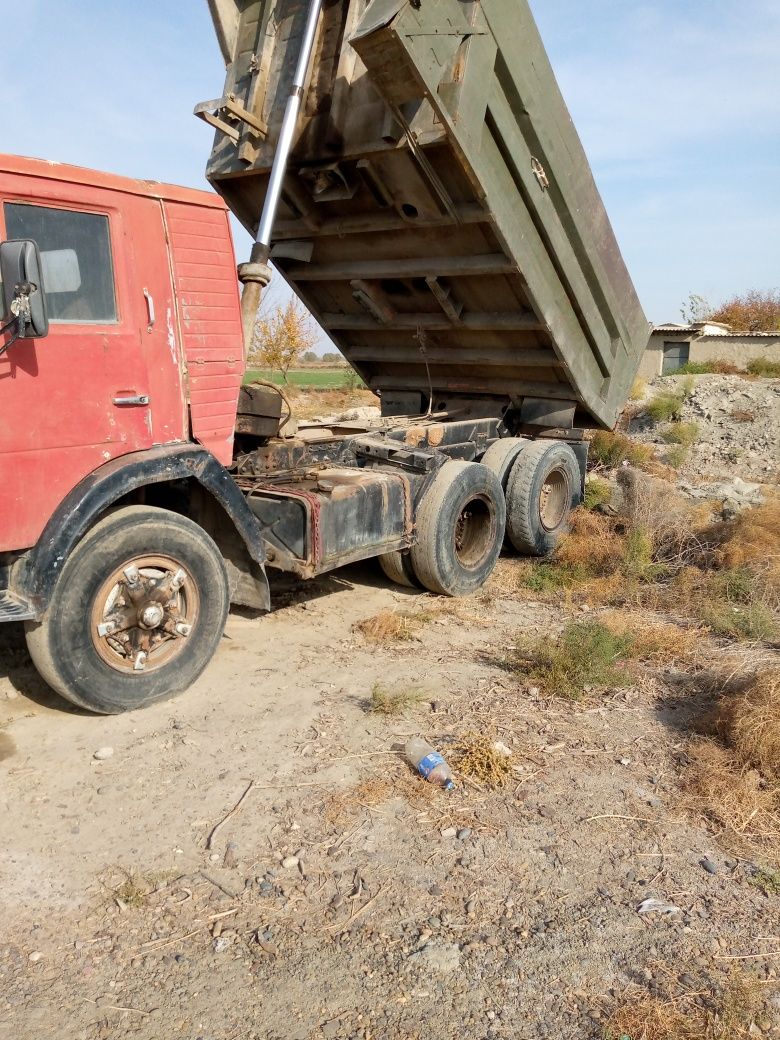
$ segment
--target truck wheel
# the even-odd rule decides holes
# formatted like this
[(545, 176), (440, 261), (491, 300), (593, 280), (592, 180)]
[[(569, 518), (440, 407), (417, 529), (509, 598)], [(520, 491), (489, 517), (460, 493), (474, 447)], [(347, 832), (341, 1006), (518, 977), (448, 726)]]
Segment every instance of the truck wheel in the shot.
[(507, 488), (507, 535), (512, 545), (518, 552), (541, 557), (548, 555), (554, 550), (561, 536), (568, 530), (571, 511), (581, 503), (581, 475), (576, 456), (568, 444), (537, 441), (524, 449), (515, 463), (510, 475)]
[(130, 506), (118, 510), (101, 520), (77, 545), (65, 563), (43, 621), (26, 623), (27, 644), (34, 663), (45, 681), (59, 694), (79, 706), (101, 714), (115, 714), (145, 706), (185, 690), (207, 666), (221, 639), (229, 606), (228, 578), (223, 558), (210, 536), (188, 518), (160, 508)]
[(391, 582), (405, 587), (418, 589), (422, 586), (415, 575), (409, 551), (395, 551), (378, 556), (379, 563), (385, 575)]
[(415, 574), (424, 587), (433, 592), (451, 596), (468, 595), (482, 586), (495, 567), (503, 541), (506, 518), (505, 500), (498, 477), (485, 466), (459, 461), (447, 461), (437, 474), (432, 486), (422, 500), (416, 518), (417, 543), (411, 548), (411, 559)]

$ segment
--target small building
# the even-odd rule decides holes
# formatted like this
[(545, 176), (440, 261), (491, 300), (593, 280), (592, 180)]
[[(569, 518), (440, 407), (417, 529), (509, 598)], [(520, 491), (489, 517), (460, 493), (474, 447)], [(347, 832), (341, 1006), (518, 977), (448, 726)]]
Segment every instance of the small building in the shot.
[(754, 332), (734, 332), (729, 325), (710, 321), (687, 324), (670, 323), (654, 327), (638, 373), (640, 377), (649, 380), (659, 375), (672, 373), (688, 363), (697, 363), (725, 361), (744, 369), (750, 361), (763, 357), (780, 362), (780, 333)]

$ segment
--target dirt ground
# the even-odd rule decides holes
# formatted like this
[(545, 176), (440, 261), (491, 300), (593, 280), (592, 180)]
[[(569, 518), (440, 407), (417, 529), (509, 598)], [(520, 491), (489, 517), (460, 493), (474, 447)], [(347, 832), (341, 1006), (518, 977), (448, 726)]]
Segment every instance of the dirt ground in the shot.
[[(187, 694), (136, 714), (106, 718), (89, 716), (55, 698), (35, 674), (16, 625), (0, 630), (0, 1039), (260, 1040), (510, 1038), (514, 1040), (676, 1040), (696, 1033), (611, 1031), (605, 1023), (628, 994), (644, 993), (683, 1008), (723, 1009), (736, 983), (750, 983), (753, 1003), (747, 1018), (711, 1037), (780, 1037), (780, 895), (753, 883), (762, 861), (716, 836), (687, 804), (681, 780), (701, 700), (678, 661), (638, 669), (631, 684), (574, 702), (544, 697), (530, 680), (506, 670), (506, 654), (522, 639), (558, 632), (568, 621), (599, 616), (600, 609), (511, 595), (518, 560), (506, 557), (484, 591), (458, 604), (390, 586), (373, 563), (305, 584), (274, 581), (270, 616), (232, 612), (218, 655)], [(414, 777), (400, 753), (407, 738), (418, 733), (443, 750), (469, 731), (488, 734), (512, 752), (510, 781), (497, 791), (459, 776), (455, 792), (442, 792)], [(412, 616), (408, 639), (386, 645), (369, 642), (354, 625), (388, 608)], [(385, 717), (369, 710), (376, 687), (409, 700), (407, 715)], [(723, 642), (703, 636), (702, 655), (714, 660), (730, 651)], [(648, 898), (663, 909), (639, 913)]]
[[(299, 588), (276, 590), (277, 609), (267, 618), (232, 615), (218, 657), (188, 695), (137, 714), (101, 719), (73, 711), (49, 695), (27, 660), (19, 632), (9, 631), (4, 647), (0, 705), (2, 769), (0, 1036), (11, 1038), (203, 1037), (209, 1040), (341, 1037), (482, 1037), (599, 1038), (605, 1011), (632, 982), (650, 985), (665, 965), (695, 981), (723, 977), (744, 957), (757, 969), (764, 999), (755, 1035), (780, 1036), (778, 973), (779, 902), (746, 883), (750, 864), (728, 855), (680, 806), (676, 777), (691, 704), (680, 697), (675, 670), (595, 704), (551, 703), (506, 674), (496, 660), (521, 632), (540, 633), (565, 621), (558, 609), (501, 598), (501, 586), (456, 606), (392, 589), (368, 565)], [(489, 729), (511, 748), (516, 765), (510, 785), (497, 793), (462, 784), (450, 795), (412, 778), (397, 750), (410, 734), (422, 733), (441, 746), (464, 729)], [(389, 649), (368, 644), (351, 626), (384, 607), (426, 611), (419, 638)], [(366, 712), (374, 684), (423, 690), (425, 700), (410, 718), (385, 719)], [(679, 906), (677, 914), (638, 914), (646, 897)], [(210, 834), (252, 782), (253, 787), (207, 848)], [(114, 754), (99, 761), (94, 752), (111, 747)]]

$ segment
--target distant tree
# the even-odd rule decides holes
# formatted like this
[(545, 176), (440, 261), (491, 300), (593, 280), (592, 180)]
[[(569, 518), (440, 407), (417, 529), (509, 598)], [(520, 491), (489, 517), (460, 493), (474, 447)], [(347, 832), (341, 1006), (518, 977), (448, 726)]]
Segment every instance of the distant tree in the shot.
[(315, 352), (311, 350), (306, 350), (303, 354), (301, 359), (303, 363), (310, 364), (316, 363), (320, 360), (318, 356)]
[(332, 352), (327, 352), (322, 355), (322, 362), (330, 364), (340, 364), (344, 362), (344, 358), (340, 353)]
[(694, 324), (705, 321), (710, 315), (711, 307), (705, 298), (699, 295), (691, 293), (688, 298), (683, 304), (681, 308), (681, 315), (685, 324)]
[(307, 314), (299, 305), (294, 297), (283, 307), (279, 307), (266, 317), (261, 314), (256, 322), (253, 346), (249, 359), (250, 363), (275, 370), (280, 372), (286, 384), (288, 371), (299, 361), (302, 354), (309, 350), (317, 339)]
[(706, 299), (699, 295), (691, 294), (680, 309), (683, 319), (688, 325), (708, 321), (730, 325), (735, 332), (780, 332), (780, 289), (763, 291), (753, 290), (740, 294), (736, 294), (716, 308), (710, 305)]
[(755, 290), (733, 296), (708, 315), (708, 319), (730, 325), (735, 332), (780, 332), (780, 289), (763, 291)]

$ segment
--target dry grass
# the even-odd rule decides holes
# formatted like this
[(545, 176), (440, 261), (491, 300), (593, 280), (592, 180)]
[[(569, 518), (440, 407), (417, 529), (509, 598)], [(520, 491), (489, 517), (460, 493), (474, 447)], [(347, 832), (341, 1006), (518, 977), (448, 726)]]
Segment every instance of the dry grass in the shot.
[(754, 412), (748, 410), (738, 409), (733, 409), (730, 414), (730, 418), (734, 421), (740, 423), (747, 423), (755, 421), (756, 416)]
[(659, 970), (657, 965), (655, 975), (667, 976), (660, 992), (654, 995), (634, 987), (626, 993), (621, 1003), (609, 1016), (603, 1034), (605, 1040), (736, 1040), (754, 1035), (750, 1029), (761, 1006), (761, 985), (755, 977), (742, 971), (734, 971), (723, 987), (704, 986), (697, 990), (682, 990), (675, 983), (675, 972), (669, 967)]
[(416, 630), (431, 619), (430, 614), (421, 612), (413, 614), (399, 611), (383, 610), (378, 614), (356, 623), (354, 627), (369, 643), (384, 644), (407, 641), (414, 638)]
[(406, 768), (396, 775), (380, 774), (365, 778), (354, 786), (336, 793), (329, 797), (323, 808), (323, 813), (327, 824), (340, 826), (365, 809), (375, 809), (396, 798), (402, 798), (416, 808), (424, 808), (430, 806), (441, 792), (431, 784), (422, 782)]
[(732, 569), (747, 568), (755, 576), (760, 588), (760, 600), (771, 609), (780, 609), (780, 498), (775, 497), (758, 507), (744, 511), (734, 520), (721, 526), (717, 531), (709, 530), (708, 535), (716, 543), (713, 553), (715, 564), (721, 569)]
[(713, 728), (744, 766), (757, 768), (766, 776), (780, 782), (780, 667), (759, 671), (736, 693), (722, 695), (713, 713)]
[(706, 633), (700, 629), (682, 627), (676, 624), (650, 618), (645, 614), (635, 614), (623, 612), (611, 611), (601, 615), (600, 620), (609, 630), (622, 639), (630, 641), (629, 653), (631, 658), (657, 665), (666, 665), (676, 661), (690, 660), (695, 656)]
[(774, 862), (780, 854), (780, 788), (774, 783), (768, 783), (758, 770), (746, 766), (737, 755), (714, 740), (701, 739), (693, 742), (689, 750), (690, 764), (683, 777), (690, 801), (689, 807), (701, 812), (720, 833), (724, 841), (738, 851), (743, 849), (758, 850)]
[(389, 688), (377, 682), (373, 688), (371, 696), (370, 709), (372, 713), (388, 717), (403, 717), (428, 700), (424, 691), (411, 687), (405, 687)]
[(633, 402), (640, 402), (645, 399), (648, 387), (647, 381), (640, 377), (637, 377), (633, 382), (629, 396), (629, 400)]
[(495, 746), (495, 736), (482, 733), (468, 732), (459, 738), (451, 747), (448, 756), (455, 770), (462, 775), (476, 781), (487, 788), (496, 789), (503, 787), (512, 775), (511, 759)]

